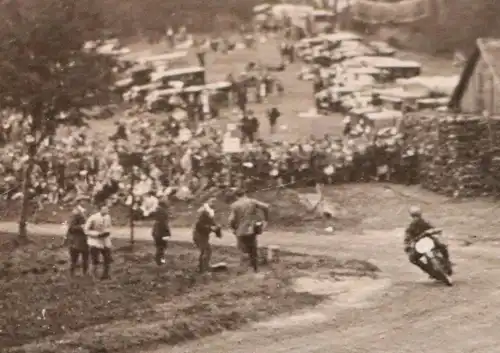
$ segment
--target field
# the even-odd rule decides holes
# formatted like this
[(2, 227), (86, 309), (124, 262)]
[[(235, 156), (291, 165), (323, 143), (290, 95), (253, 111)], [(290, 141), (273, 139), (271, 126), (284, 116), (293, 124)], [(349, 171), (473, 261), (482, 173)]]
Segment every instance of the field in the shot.
[(280, 262), (265, 266), (257, 276), (240, 266), (238, 254), (234, 248), (219, 247), (214, 249), (214, 258), (228, 263), (229, 271), (202, 275), (196, 272), (197, 254), (189, 244), (173, 243), (168, 250), (167, 264), (160, 269), (153, 263), (153, 244), (138, 243), (131, 253), (122, 241), (117, 241), (111, 280), (103, 282), (87, 277), (70, 278), (67, 273), (67, 253), (61, 246), (61, 238), (39, 236), (24, 248), (16, 248), (8, 234), (0, 234), (0, 284), (2, 288), (0, 295), (0, 346), (3, 352), (55, 353), (134, 352), (138, 347), (145, 348), (159, 344), (174, 344), (237, 327), (249, 322), (318, 304), (323, 298), (317, 295), (293, 292), (292, 285), (295, 277), (321, 274), (340, 281), (337, 271), (350, 272), (352, 276), (373, 275), (373, 267), (366, 263), (354, 261), (346, 264), (331, 258), (284, 253), (280, 255)]

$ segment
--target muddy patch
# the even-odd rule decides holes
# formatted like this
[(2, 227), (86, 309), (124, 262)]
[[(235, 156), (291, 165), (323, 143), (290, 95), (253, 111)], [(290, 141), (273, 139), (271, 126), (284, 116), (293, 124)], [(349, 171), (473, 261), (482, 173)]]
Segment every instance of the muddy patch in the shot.
[(294, 289), (298, 292), (307, 292), (319, 295), (327, 295), (331, 298), (325, 305), (338, 307), (361, 308), (367, 307), (371, 305), (377, 297), (390, 287), (391, 283), (390, 279), (374, 279), (366, 277), (360, 278), (351, 278), (340, 281), (336, 281), (331, 279), (321, 279), (310, 277), (301, 277), (296, 280)]
[(295, 327), (304, 327), (313, 324), (320, 324), (331, 320), (340, 309), (353, 309), (366, 308), (372, 306), (380, 296), (384, 294), (391, 285), (390, 279), (373, 279), (368, 277), (356, 278), (347, 278), (339, 281), (331, 278), (301, 277), (295, 280), (294, 291), (301, 293), (309, 293), (317, 295), (327, 296), (330, 298), (314, 309), (305, 311), (289, 316), (278, 317), (268, 321), (256, 324), (255, 327), (265, 327), (271, 329), (282, 329)]
[(292, 327), (302, 327), (310, 325), (325, 322), (329, 320), (329, 316), (322, 312), (318, 311), (309, 311), (288, 316), (278, 317), (268, 321), (255, 324), (254, 327), (263, 327), (275, 329), (282, 329)]

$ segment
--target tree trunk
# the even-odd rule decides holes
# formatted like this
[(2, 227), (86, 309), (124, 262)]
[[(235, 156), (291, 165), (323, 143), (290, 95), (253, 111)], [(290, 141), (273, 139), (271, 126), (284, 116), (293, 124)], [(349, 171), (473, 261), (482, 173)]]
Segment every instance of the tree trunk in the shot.
[(333, 29), (334, 33), (340, 30), (339, 21), (340, 14), (338, 10), (339, 10), (339, 4), (338, 0), (335, 0), (334, 2), (334, 6), (333, 10), (334, 14)]
[(34, 165), (32, 158), (31, 157), (28, 161), (24, 172), (24, 176), (22, 190), (23, 197), (22, 202), (22, 206), (18, 224), (19, 238), (24, 239), (28, 239), (27, 228), (28, 215), (30, 208), (30, 197), (29, 193), (30, 181), (29, 177), (33, 171)]

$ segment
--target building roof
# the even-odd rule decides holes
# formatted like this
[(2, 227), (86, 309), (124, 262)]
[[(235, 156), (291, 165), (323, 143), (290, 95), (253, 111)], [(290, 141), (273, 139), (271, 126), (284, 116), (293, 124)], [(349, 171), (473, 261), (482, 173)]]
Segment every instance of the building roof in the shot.
[(451, 108), (458, 108), (459, 105), (468, 85), (469, 81), (480, 58), (483, 58), (491, 73), (493, 78), (494, 84), (500, 87), (500, 39), (490, 38), (480, 38), (477, 39), (474, 51), (468, 59), (458, 83), (450, 99), (448, 106)]

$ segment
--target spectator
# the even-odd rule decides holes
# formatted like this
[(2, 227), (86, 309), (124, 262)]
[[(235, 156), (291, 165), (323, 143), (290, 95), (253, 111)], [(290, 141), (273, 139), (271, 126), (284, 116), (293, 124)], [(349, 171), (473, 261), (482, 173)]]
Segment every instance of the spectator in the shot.
[(167, 43), (168, 43), (170, 48), (174, 48), (175, 46), (175, 33), (172, 27), (171, 26), (167, 28), (166, 35)]
[(250, 143), (254, 143), (258, 135), (260, 126), (260, 123), (256, 116), (252, 114), (249, 120), (249, 141)]
[(274, 107), (269, 110), (268, 111), (268, 117), (270, 128), (270, 133), (273, 134), (276, 132), (276, 127), (278, 120), (278, 119), (281, 115), (280, 111), (275, 107)]
[(222, 235), (221, 230), (215, 219), (215, 199), (211, 197), (198, 211), (198, 217), (193, 230), (193, 241), (200, 253), (199, 255), (198, 268), (199, 272), (204, 272), (209, 269), (212, 253), (210, 242), (210, 235), (213, 231), (219, 239)]
[(158, 203), (158, 207), (154, 215), (154, 222), (152, 230), (152, 236), (154, 241), (155, 247), (155, 261), (158, 266), (160, 266), (165, 263), (165, 252), (167, 248), (168, 244), (166, 238), (171, 238), (171, 233), (169, 225), (169, 218), (168, 213), (167, 206), (166, 202), (162, 200)]
[(78, 260), (81, 259), (81, 268), (84, 275), (88, 275), (89, 259), (89, 249), (87, 241), (87, 236), (84, 231), (85, 220), (83, 207), (77, 205), (73, 210), (66, 235), (65, 242), (69, 249), (70, 261), (70, 275), (74, 276), (75, 271), (78, 264)]
[(96, 276), (101, 258), (103, 263), (103, 271), (100, 279), (110, 279), (110, 267), (112, 260), (112, 255), (111, 230), (112, 224), (108, 206), (103, 205), (98, 212), (93, 214), (89, 218), (85, 224), (84, 230), (88, 237), (88, 242), (90, 255), (93, 268), (93, 275)]
[(251, 266), (256, 273), (258, 270), (258, 253), (257, 236), (261, 233), (264, 226), (263, 224), (259, 225), (259, 222), (269, 221), (269, 205), (254, 199), (248, 197), (244, 191), (240, 190), (236, 192), (237, 200), (231, 206), (231, 212), (229, 218), (229, 226), (234, 232), (237, 238), (238, 249), (249, 256)]

